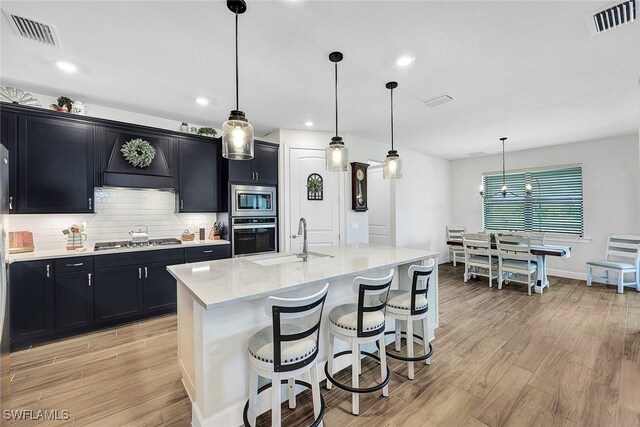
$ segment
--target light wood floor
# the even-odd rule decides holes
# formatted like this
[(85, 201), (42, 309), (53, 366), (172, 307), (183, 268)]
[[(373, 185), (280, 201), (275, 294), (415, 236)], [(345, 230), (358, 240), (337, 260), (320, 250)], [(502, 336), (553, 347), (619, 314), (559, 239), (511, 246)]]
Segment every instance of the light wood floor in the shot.
[[(583, 281), (551, 278), (551, 288), (542, 295), (527, 296), (524, 285), (513, 284), (500, 291), (488, 288), (486, 279), (462, 283), (462, 268), (443, 265), (440, 271), (440, 327), (437, 331), (431, 367), (416, 363), (416, 379), (406, 380), (406, 364), (390, 361), (393, 372), (388, 399), (373, 394), (361, 396), (361, 416), (350, 415), (350, 395), (338, 389), (323, 392), (327, 406), (325, 426), (485, 426), (640, 426), (640, 293), (630, 290), (619, 296), (613, 287), (598, 285), (588, 289)], [(12, 406), (16, 408), (70, 410), (71, 419), (67, 422), (56, 422), (51, 425), (177, 425), (190, 425), (190, 403), (181, 385), (176, 353), (176, 321), (174, 315), (34, 348), (12, 354)], [(283, 405), (283, 426), (309, 426), (312, 414), (308, 392), (298, 397), (298, 407), (294, 412)], [(361, 386), (376, 382), (380, 373), (376, 364), (364, 362)], [(267, 413), (260, 417), (259, 425), (268, 425), (271, 416)], [(351, 373), (346, 370), (337, 375), (348, 384)]]

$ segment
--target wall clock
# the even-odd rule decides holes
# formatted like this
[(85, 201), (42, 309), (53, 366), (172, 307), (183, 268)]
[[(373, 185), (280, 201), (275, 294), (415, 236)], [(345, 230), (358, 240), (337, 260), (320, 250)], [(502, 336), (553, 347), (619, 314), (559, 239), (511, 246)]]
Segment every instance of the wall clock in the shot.
[(359, 212), (363, 212), (368, 210), (367, 205), (367, 169), (369, 165), (364, 163), (353, 162), (351, 163), (352, 191), (352, 210)]

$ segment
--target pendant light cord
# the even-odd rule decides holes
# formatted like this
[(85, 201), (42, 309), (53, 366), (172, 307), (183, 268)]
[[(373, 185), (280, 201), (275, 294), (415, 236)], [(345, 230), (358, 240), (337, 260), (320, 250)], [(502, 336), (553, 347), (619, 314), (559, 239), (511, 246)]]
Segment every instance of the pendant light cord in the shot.
[(335, 120), (336, 124), (335, 129), (336, 138), (338, 135), (338, 70), (337, 63), (338, 62), (334, 63), (335, 71), (335, 116), (336, 114)]
[(236, 76), (236, 110), (239, 110), (239, 75), (238, 71), (239, 67), (238, 62), (238, 14), (236, 11), (235, 16), (235, 54)]
[(505, 141), (503, 138), (502, 143), (503, 147), (502, 148), (502, 168), (503, 182), (503, 186), (507, 185), (506, 184), (505, 177)]
[(391, 90), (391, 144), (392, 152), (394, 149), (394, 119), (393, 100), (393, 87)]

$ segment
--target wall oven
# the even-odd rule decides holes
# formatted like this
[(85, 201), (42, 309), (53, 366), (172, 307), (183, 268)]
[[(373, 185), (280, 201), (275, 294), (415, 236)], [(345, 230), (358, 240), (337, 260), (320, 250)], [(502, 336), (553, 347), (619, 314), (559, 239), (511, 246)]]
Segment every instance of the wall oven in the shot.
[(277, 221), (275, 217), (243, 217), (232, 219), (231, 236), (234, 256), (239, 256), (273, 252), (277, 252)]
[(231, 217), (263, 217), (261, 216), (273, 217), (277, 217), (276, 187), (241, 185), (231, 185)]

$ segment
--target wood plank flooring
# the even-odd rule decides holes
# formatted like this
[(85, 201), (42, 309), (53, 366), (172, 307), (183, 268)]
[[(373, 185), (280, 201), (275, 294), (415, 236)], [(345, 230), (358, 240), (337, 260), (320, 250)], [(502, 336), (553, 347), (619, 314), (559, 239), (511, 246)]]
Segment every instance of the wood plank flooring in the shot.
[[(443, 265), (440, 269), (440, 327), (436, 332), (432, 365), (416, 364), (415, 381), (406, 380), (406, 364), (389, 360), (393, 372), (388, 399), (377, 394), (361, 395), (361, 416), (351, 416), (351, 395), (334, 387), (330, 392), (323, 390), (327, 407), (325, 426), (492, 426), (640, 426), (640, 293), (630, 290), (619, 296), (614, 288), (595, 284), (591, 289), (582, 281), (551, 277), (551, 287), (542, 295), (527, 296), (524, 286), (513, 283), (502, 290), (488, 287), (485, 279), (462, 282), (462, 268)], [(69, 410), (70, 420), (54, 422), (17, 422), (13, 425), (186, 426), (190, 423), (191, 405), (181, 384), (177, 360), (176, 317), (167, 316), (12, 353), (12, 408)], [(313, 417), (310, 393), (299, 395), (297, 409), (282, 408), (283, 426), (308, 426)], [(378, 365), (364, 361), (360, 383), (365, 387), (379, 380)], [(264, 413), (257, 422), (262, 426), (270, 425), (270, 413)], [(337, 375), (343, 381), (349, 384), (351, 374), (348, 368)]]

